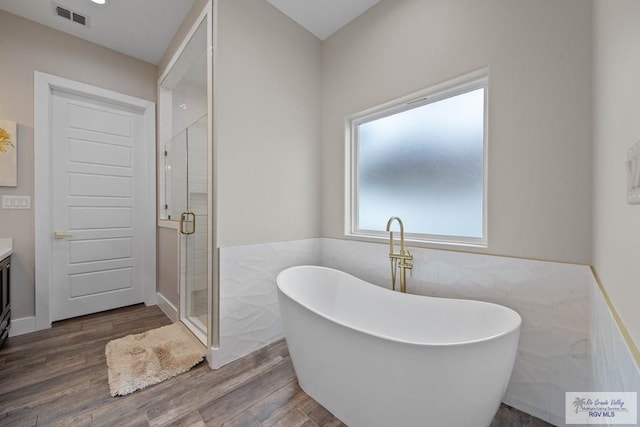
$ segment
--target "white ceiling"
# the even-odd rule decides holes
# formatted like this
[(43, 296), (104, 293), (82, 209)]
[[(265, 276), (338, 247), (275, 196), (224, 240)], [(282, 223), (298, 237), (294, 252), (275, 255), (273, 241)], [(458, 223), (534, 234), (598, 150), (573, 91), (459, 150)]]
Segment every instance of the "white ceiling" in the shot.
[(287, 15), (292, 19), (322, 40), (324, 40), (338, 30), (366, 11), (381, 0), (266, 0)]
[[(0, 8), (11, 13), (87, 40), (153, 64), (158, 64), (165, 51), (195, 0), (108, 0), (107, 6), (99, 6), (87, 0), (0, 0)], [(54, 3), (75, 12), (89, 17), (89, 26), (85, 27), (60, 17), (54, 13)]]
[[(99, 6), (87, 0), (0, 0), (0, 9), (92, 42), (157, 65), (195, 0), (107, 0), (107, 6)], [(381, 0), (266, 0), (323, 41), (327, 38)], [(85, 27), (57, 16), (54, 12), (55, 4), (88, 17), (89, 25)]]

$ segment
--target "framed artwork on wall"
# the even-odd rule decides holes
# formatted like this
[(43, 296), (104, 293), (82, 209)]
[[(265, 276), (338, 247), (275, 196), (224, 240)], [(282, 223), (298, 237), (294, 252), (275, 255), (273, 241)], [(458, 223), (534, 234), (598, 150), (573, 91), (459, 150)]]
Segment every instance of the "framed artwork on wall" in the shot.
[(16, 121), (0, 120), (0, 186), (17, 187), (17, 126)]

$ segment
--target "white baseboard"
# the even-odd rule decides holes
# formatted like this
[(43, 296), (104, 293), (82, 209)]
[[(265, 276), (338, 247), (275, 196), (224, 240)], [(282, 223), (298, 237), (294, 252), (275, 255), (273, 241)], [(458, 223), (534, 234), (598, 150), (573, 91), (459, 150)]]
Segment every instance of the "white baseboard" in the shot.
[(161, 293), (157, 292), (157, 302), (160, 309), (174, 322), (178, 321), (178, 311), (176, 307), (165, 297)]
[(35, 316), (16, 319), (11, 319), (11, 327), (9, 333), (9, 337), (21, 335), (32, 332), (36, 331), (36, 320)]
[(220, 368), (225, 365), (224, 364), (220, 364), (220, 359), (219, 355), (220, 353), (220, 349), (218, 348), (210, 347), (208, 352), (207, 353), (206, 358), (209, 365), (211, 369), (215, 370)]

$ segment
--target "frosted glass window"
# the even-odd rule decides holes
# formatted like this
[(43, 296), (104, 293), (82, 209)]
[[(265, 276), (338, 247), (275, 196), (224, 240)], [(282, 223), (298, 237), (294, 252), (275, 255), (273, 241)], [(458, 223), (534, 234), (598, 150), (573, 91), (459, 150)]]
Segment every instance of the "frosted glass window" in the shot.
[(476, 243), (485, 241), (484, 195), (485, 171), (485, 105), (486, 85), (484, 81), (464, 89), (456, 88), (432, 101), (427, 97), (399, 105), (352, 122), (352, 134), (355, 141), (353, 168), (355, 207), (353, 214), (354, 233), (383, 232), (390, 216), (401, 216), (406, 230), (414, 239), (456, 241)]

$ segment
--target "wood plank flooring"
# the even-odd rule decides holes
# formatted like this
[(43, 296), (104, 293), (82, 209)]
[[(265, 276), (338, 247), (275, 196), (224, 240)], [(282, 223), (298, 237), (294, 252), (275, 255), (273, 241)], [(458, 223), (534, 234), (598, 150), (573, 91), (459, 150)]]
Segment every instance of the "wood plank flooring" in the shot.
[[(300, 389), (284, 341), (277, 342), (215, 371), (202, 363), (186, 373), (124, 397), (110, 397), (104, 348), (110, 340), (169, 324), (170, 320), (156, 307), (138, 305), (54, 323), (52, 329), (10, 338), (0, 352), (0, 426), (222, 426), (255, 427), (336, 427), (345, 425)], [(517, 410), (502, 406), (491, 427), (541, 427), (549, 425)]]

